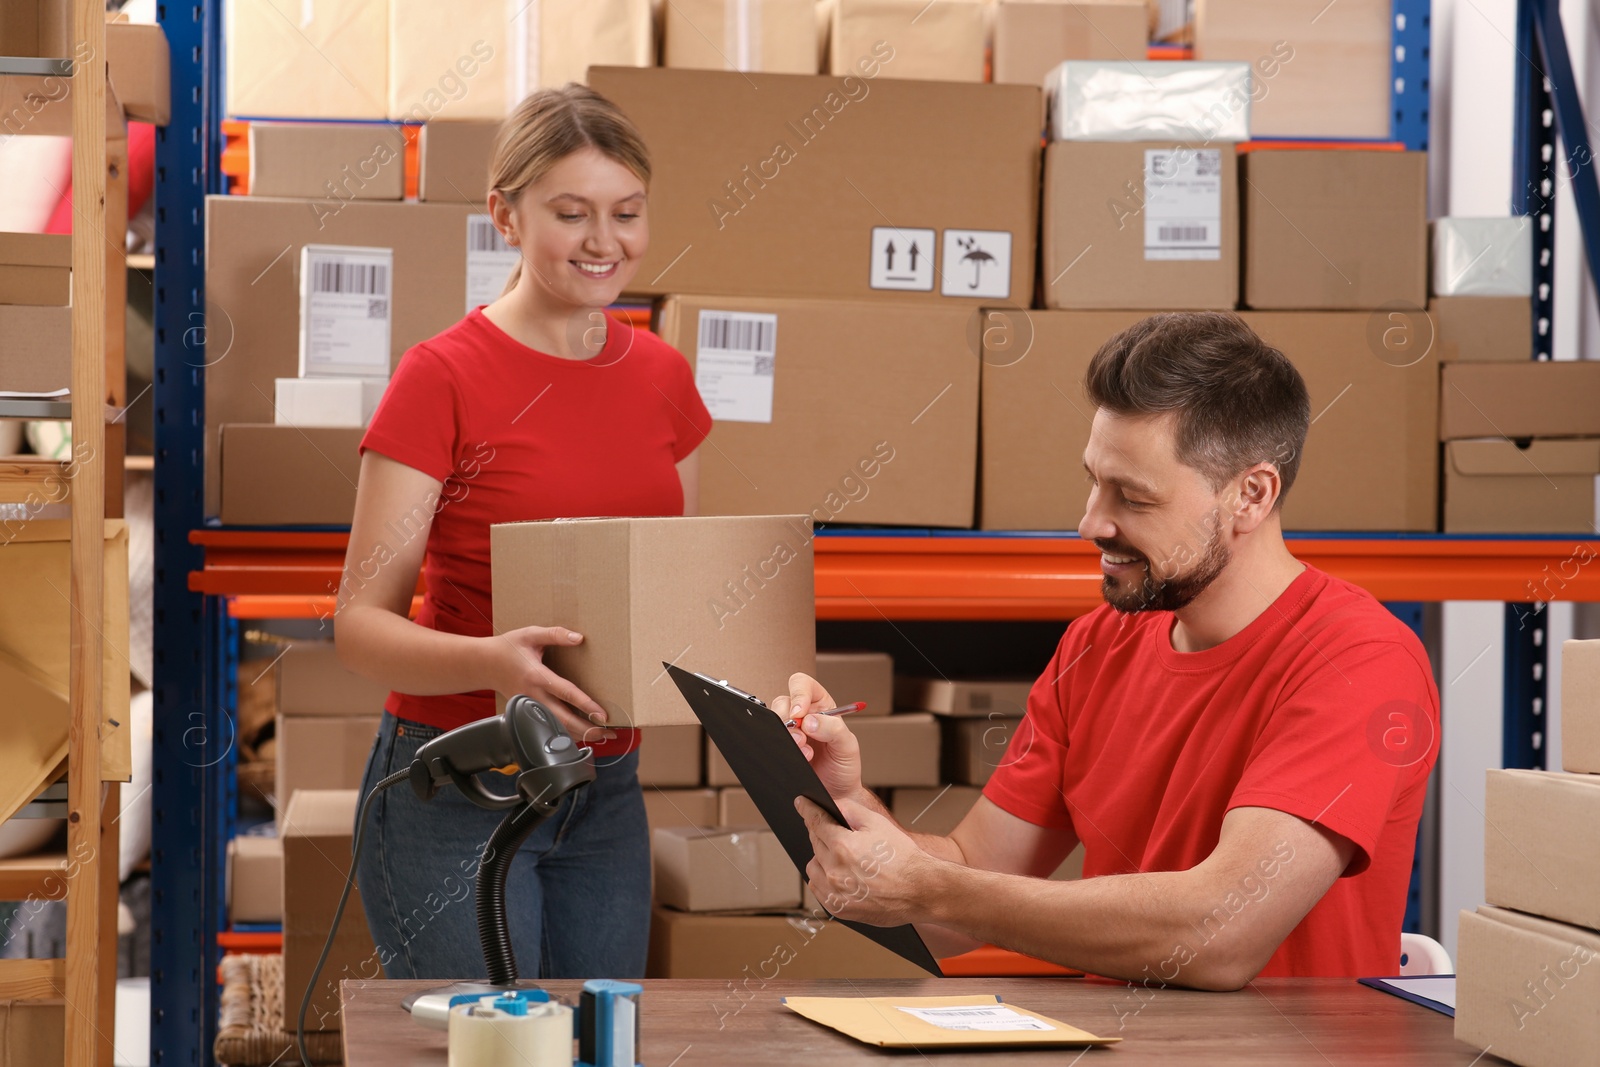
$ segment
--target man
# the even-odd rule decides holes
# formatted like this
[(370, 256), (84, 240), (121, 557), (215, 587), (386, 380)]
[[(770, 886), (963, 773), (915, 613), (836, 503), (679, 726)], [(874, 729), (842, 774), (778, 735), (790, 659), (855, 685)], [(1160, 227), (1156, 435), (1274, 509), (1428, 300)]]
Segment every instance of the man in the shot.
[[(1310, 418), (1308, 392), (1293, 365), (1231, 313), (1154, 315), (1104, 343), (1086, 371), (1086, 392), (1097, 409), (1084, 458), (1090, 493), (1078, 533), (1100, 547), (1105, 605), (1071, 623), (1029, 698), (1027, 713), (978, 804), (946, 838), (899, 827), (861, 783), (859, 749), (844, 719), (814, 714), (834, 702), (815, 680), (797, 674), (772, 710), (799, 719), (794, 736), (851, 825), (839, 827), (807, 800), (799, 800), (817, 856), (806, 872), (817, 896), (839, 916), (880, 925), (916, 923), (937, 956), (990, 943), (1108, 977), (1217, 990), (1238, 989), (1257, 975), (1354, 975), (1394, 973), (1418, 819), (1437, 746), (1438, 694), (1421, 643), (1368, 593), (1296, 561), (1282, 538), (1281, 505), (1294, 480)], [(1046, 878), (1080, 840), (1086, 849), (1083, 880), (1057, 883)]]

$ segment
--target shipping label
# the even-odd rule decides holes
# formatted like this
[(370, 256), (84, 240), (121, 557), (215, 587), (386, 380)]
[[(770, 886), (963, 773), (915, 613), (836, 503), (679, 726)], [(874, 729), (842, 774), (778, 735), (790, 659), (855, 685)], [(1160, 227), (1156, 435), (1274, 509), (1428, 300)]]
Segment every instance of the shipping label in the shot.
[(777, 314), (707, 310), (699, 312), (696, 357), (696, 386), (714, 420), (767, 423), (772, 421)]
[(1144, 178), (1145, 260), (1217, 260), (1221, 259), (1222, 151), (1215, 149), (1146, 149)]
[(385, 378), (389, 377), (392, 300), (393, 249), (308, 244), (301, 251), (300, 351), (299, 368), (301, 377), (364, 377)]

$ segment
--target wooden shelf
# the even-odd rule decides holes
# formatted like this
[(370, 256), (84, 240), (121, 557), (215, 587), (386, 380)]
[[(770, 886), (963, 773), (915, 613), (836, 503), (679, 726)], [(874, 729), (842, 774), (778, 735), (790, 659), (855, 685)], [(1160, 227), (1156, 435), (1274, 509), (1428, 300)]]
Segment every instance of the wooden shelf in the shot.
[(51, 503), (64, 503), (70, 495), (71, 478), (67, 476), (67, 462), (33, 457), (8, 457), (0, 461), (0, 504), (35, 504), (41, 498)]
[(0, 963), (0, 1000), (62, 998), (65, 991), (65, 961), (61, 959), (2, 959)]
[(67, 881), (70, 877), (68, 855), (64, 852), (46, 853), (29, 856), (0, 859), (0, 899), (18, 901), (37, 898), (55, 900), (64, 899)]

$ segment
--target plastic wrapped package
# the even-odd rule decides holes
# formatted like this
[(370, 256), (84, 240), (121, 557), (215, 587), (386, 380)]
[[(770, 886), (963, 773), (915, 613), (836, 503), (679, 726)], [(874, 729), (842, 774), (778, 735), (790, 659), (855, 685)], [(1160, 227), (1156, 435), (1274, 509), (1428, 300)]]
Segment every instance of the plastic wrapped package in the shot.
[(1526, 216), (1508, 217), (1445, 217), (1432, 223), (1432, 293), (1437, 296), (1503, 296), (1530, 297), (1532, 280), (1532, 220)]
[(1049, 133), (1051, 140), (1122, 141), (1234, 142), (1248, 140), (1251, 94), (1250, 64), (1241, 62), (1201, 62), (1069, 60), (1056, 67), (1047, 78), (1045, 87), (1049, 103)]

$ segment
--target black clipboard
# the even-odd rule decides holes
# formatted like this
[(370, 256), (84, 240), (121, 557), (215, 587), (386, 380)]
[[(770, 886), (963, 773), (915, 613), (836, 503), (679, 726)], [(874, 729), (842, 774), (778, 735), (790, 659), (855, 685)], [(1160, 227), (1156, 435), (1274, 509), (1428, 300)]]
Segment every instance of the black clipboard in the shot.
[[(793, 806), (796, 798), (802, 795), (813, 801), (841, 825), (847, 822), (779, 719), (760, 699), (706, 677), (666, 663), (662, 664), (804, 878), (814, 852), (803, 819)], [(938, 963), (913, 926), (881, 927), (837, 918), (833, 919), (858, 932), (936, 976), (944, 977)]]

